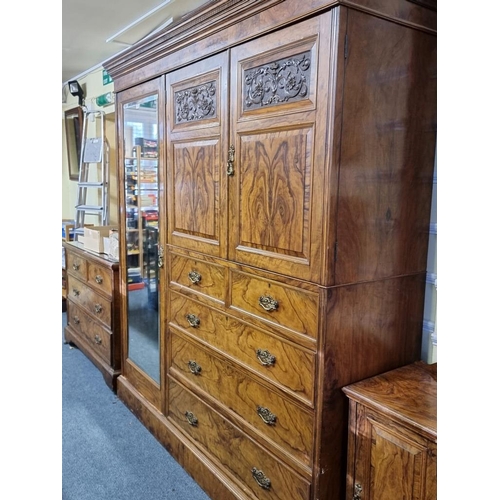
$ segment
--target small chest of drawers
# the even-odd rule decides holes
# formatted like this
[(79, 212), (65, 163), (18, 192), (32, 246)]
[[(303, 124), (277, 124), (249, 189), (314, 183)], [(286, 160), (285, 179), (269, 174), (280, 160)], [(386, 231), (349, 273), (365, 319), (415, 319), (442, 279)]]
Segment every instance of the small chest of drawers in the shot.
[(112, 390), (116, 391), (116, 379), (120, 373), (121, 361), (120, 321), (118, 288), (119, 284), (118, 263), (109, 259), (104, 255), (95, 254), (84, 250), (80, 244), (72, 242), (64, 242), (67, 280), (67, 325), (65, 329), (65, 341), (75, 345), (88, 357), (101, 372), (106, 382)]

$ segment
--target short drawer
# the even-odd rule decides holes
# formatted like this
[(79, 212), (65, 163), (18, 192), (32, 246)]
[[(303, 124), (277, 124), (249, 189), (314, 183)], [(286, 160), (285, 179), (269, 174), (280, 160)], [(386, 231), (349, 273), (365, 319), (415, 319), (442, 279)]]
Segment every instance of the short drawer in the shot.
[(87, 284), (80, 281), (69, 275), (67, 287), (68, 293), (68, 297), (85, 310), (93, 317), (98, 319), (103, 322), (103, 324), (109, 328), (111, 328), (112, 309), (110, 301), (98, 294), (93, 290)]
[(196, 293), (216, 300), (223, 303), (225, 299), (225, 282), (226, 268), (219, 265), (198, 260), (192, 259), (177, 255), (171, 253), (170, 268), (170, 278), (172, 283), (185, 287)]
[(67, 249), (66, 252), (66, 268), (68, 273), (85, 280), (87, 279), (87, 261), (83, 258)]
[(266, 320), (310, 337), (317, 338), (317, 323), (319, 304), (319, 294), (296, 288), (262, 278), (238, 272), (232, 270), (230, 288), (231, 292), (230, 307), (237, 309), (253, 316), (257, 316)]
[(175, 292), (170, 292), (171, 311), (170, 324), (182, 329), (223, 353), (256, 372), (261, 376), (279, 385), (284, 389), (311, 405), (313, 400), (313, 394), (315, 367), (315, 353), (254, 327), (245, 324), (238, 320)]
[(82, 309), (75, 304), (69, 299), (67, 305), (67, 312), (68, 324), (76, 331), (79, 336), (87, 341), (95, 352), (109, 364), (112, 362), (111, 351), (111, 337), (109, 332)]
[(311, 466), (313, 418), (312, 411), (290, 402), (276, 391), (272, 391), (259, 383), (242, 370), (234, 367), (229, 363), (211, 355), (208, 350), (200, 348), (196, 343), (186, 340), (171, 332), (171, 344), (172, 368), (186, 376), (194, 384), (241, 417), (245, 421), (289, 454), (305, 465)]
[(240, 482), (244, 484), (258, 499), (281, 500), (304, 500), (309, 498), (310, 492), (310, 482), (297, 474), (270, 453), (247, 436), (243, 432), (174, 381), (169, 379), (169, 405), (168, 418), (172, 421), (200, 445), (204, 448), (205, 452), (215, 457), (218, 462), (223, 467)]
[(112, 272), (108, 269), (102, 266), (89, 262), (88, 265), (88, 281), (94, 288), (111, 297), (112, 293), (113, 285), (113, 277)]

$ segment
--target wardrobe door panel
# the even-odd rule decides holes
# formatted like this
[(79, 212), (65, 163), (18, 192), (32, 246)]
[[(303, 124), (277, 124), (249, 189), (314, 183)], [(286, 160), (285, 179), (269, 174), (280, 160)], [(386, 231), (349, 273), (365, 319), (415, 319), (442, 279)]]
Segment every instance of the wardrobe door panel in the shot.
[(227, 185), (225, 169), (227, 124), (227, 54), (224, 53), (199, 62), (166, 75), (167, 143), (168, 209), (168, 242), (173, 245), (219, 257), (226, 257), (227, 199), (226, 193)]
[(321, 246), (326, 233), (323, 229), (324, 186), (326, 177), (327, 155), (324, 148), (327, 110), (327, 92), (322, 91), (330, 66), (330, 51), (331, 13), (322, 15), (234, 48), (231, 53), (231, 108), (230, 143), (234, 148), (234, 162), (229, 178), (230, 222), (228, 258), (238, 262), (312, 281), (320, 281)]

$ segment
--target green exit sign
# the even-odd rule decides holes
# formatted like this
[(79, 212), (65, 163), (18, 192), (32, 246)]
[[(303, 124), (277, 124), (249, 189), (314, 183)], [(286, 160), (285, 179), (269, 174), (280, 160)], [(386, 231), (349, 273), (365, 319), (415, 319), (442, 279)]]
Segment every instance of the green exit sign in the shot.
[(104, 85), (106, 85), (112, 82), (113, 82), (113, 80), (111, 76), (110, 76), (106, 70), (103, 70), (102, 75), (103, 86)]

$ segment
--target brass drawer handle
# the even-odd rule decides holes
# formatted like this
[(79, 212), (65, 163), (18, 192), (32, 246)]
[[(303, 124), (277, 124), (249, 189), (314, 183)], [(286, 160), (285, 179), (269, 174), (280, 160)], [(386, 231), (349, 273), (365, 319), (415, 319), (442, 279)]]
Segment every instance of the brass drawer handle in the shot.
[(100, 344), (102, 343), (102, 340), (99, 335), (95, 335), (94, 339), (95, 343), (99, 345)]
[(273, 366), (276, 360), (276, 357), (273, 355), (267, 350), (265, 350), (257, 349), (256, 352), (257, 358), (263, 366)]
[(73, 289), (73, 292), (74, 296), (78, 296), (80, 295), (80, 291), (76, 289)]
[(100, 275), (96, 275), (95, 278), (96, 283), (98, 284), (102, 284), (103, 282), (103, 277)]
[(189, 425), (196, 427), (198, 424), (198, 420), (192, 412), (186, 411), (185, 413), (186, 419)]
[(355, 486), (355, 493), (353, 497), (353, 500), (360, 500), (362, 499), (361, 494), (362, 490), (362, 486), (358, 483), (356, 483)]
[(271, 480), (267, 478), (263, 472), (263, 471), (259, 470), (255, 467), (253, 467), (251, 472), (253, 477), (260, 487), (267, 490), (270, 490), (271, 486)]
[(196, 271), (193, 270), (188, 273), (188, 277), (190, 281), (194, 284), (198, 284), (201, 281), (202, 277), (197, 271)]
[(233, 176), (235, 171), (234, 172), (234, 167), (235, 147), (231, 145), (228, 151), (227, 171), (227, 175), (229, 176)]
[(73, 270), (78, 271), (80, 267), (80, 264), (75, 262), (72, 266)]
[(96, 314), (100, 314), (101, 313), (103, 309), (101, 304), (95, 304), (94, 306), (94, 310)]
[(273, 311), (278, 309), (279, 305), (278, 301), (274, 299), (270, 296), (260, 296), (259, 299), (259, 305), (265, 309), (267, 311)]
[(261, 418), (267, 425), (275, 425), (277, 420), (277, 418), (269, 409), (264, 407), (258, 406), (257, 409), (257, 413)]
[(200, 320), (196, 315), (192, 314), (188, 314), (187, 313), (186, 318), (190, 326), (195, 328), (199, 327), (200, 323)]
[(189, 370), (195, 375), (200, 375), (202, 369), (195, 361), (190, 360), (188, 363)]
[(76, 316), (73, 317), (73, 321), (75, 324), (79, 324), (80, 322), (79, 318)]

